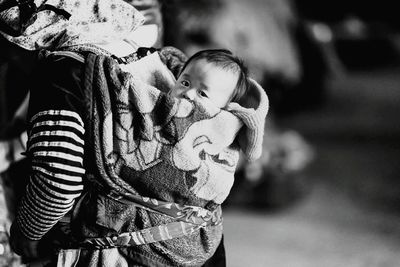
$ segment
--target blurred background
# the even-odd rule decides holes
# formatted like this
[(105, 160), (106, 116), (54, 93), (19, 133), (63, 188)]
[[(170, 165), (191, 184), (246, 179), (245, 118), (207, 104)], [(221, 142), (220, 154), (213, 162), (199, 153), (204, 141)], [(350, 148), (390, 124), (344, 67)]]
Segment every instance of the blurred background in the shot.
[[(394, 1), (372, 1), (350, 0), (345, 1), (247, 0), (139, 0), (130, 2), (146, 15), (146, 24), (156, 38), (146, 37), (146, 45), (158, 47), (170, 45), (183, 50), (188, 56), (203, 48), (228, 48), (246, 61), (254, 78), (262, 84), (270, 99), (270, 110), (265, 129), (264, 153), (261, 159), (251, 164), (242, 161), (236, 174), (235, 184), (224, 206), (225, 242), (228, 266), (306, 266), (398, 266), (400, 261), (400, 141), (400, 125), (398, 117), (400, 113), (400, 23)], [(15, 113), (25, 97), (27, 88), (22, 79), (17, 79), (9, 64), (3, 61), (0, 65), (0, 128), (4, 142), (20, 135), (25, 124), (15, 118)], [(13, 193), (23, 182), (14, 178), (24, 171), (19, 161), (0, 169), (3, 186), (3, 220), (7, 221), (12, 213)], [(12, 92), (8, 88), (22, 88)]]

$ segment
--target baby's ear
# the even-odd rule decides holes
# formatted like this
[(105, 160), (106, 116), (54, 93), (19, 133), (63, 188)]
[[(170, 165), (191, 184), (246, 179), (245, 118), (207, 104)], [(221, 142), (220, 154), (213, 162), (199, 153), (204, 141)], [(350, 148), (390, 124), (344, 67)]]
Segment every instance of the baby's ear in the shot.
[(241, 148), (248, 160), (253, 161), (259, 158), (262, 152), (262, 145), (264, 132), (265, 120), (269, 107), (269, 103), (268, 98), (263, 88), (253, 79), (249, 79), (249, 90), (239, 103), (230, 103), (227, 108), (227, 110), (236, 115), (244, 124), (237, 137)]

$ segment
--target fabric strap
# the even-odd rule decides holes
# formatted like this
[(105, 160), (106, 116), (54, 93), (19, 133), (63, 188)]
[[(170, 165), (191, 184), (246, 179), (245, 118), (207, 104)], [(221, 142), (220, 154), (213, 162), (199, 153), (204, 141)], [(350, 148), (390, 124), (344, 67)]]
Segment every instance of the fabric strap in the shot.
[(119, 194), (115, 194), (111, 193), (107, 195), (107, 196), (119, 202), (138, 207), (152, 212), (156, 212), (170, 217), (178, 221), (180, 221), (201, 226), (214, 225), (221, 223), (222, 218), (222, 214), (220, 206), (212, 211), (196, 206), (182, 205), (175, 203), (170, 202), (162, 201), (155, 199), (132, 194), (126, 192), (123, 197)]
[(81, 248), (94, 249), (121, 247), (134, 246), (146, 244), (168, 240), (175, 238), (184, 236), (193, 233), (197, 230), (201, 228), (201, 226), (193, 224), (178, 221), (163, 225), (152, 227), (137, 231), (133, 232), (129, 232), (123, 233), (119, 235), (110, 237), (94, 238), (90, 238), (86, 239), (78, 245)]
[(222, 213), (220, 205), (215, 211), (210, 211), (200, 207), (192, 206), (186, 206), (131, 194), (125, 194), (123, 198), (120, 194), (109, 193), (107, 197), (119, 202), (131, 205), (153, 212), (157, 212), (177, 220), (167, 224), (156, 226), (133, 232), (126, 232), (115, 236), (95, 238), (88, 238), (78, 244), (79, 248), (93, 249), (134, 246), (146, 244), (168, 240), (188, 235), (198, 230), (203, 227), (210, 226), (215, 226), (222, 223)]

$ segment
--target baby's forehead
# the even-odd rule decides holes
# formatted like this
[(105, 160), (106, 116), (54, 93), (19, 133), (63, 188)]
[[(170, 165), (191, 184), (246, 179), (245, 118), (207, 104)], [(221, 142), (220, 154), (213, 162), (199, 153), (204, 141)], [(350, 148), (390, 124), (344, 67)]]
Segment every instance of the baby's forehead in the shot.
[(226, 72), (230, 72), (230, 73), (239, 75), (240, 69), (240, 68), (236, 63), (232, 62), (223, 62), (213, 61), (206, 58), (195, 58), (191, 60), (190, 60), (187, 65), (186, 64), (185, 70), (192, 67), (196, 67), (201, 68), (209, 66), (219, 69)]
[(200, 66), (204, 64), (205, 65), (211, 65), (217, 67), (217, 64), (213, 63), (215, 62), (210, 61), (205, 58), (194, 58), (188, 62), (187, 67), (196, 65), (197, 66), (201, 65)]

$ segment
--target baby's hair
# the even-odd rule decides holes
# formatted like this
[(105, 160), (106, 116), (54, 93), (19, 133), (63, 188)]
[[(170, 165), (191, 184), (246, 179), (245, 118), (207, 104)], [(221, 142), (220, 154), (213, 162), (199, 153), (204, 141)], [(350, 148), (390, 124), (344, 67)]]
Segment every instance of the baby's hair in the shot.
[(237, 84), (230, 100), (230, 102), (239, 102), (245, 94), (249, 88), (248, 70), (243, 61), (243, 60), (233, 55), (231, 51), (224, 49), (209, 49), (205, 50), (202, 50), (196, 53), (189, 58), (186, 62), (182, 68), (181, 74), (189, 64), (189, 63), (198, 60), (205, 59), (209, 63), (222, 68), (222, 69), (230, 71), (239, 75)]

